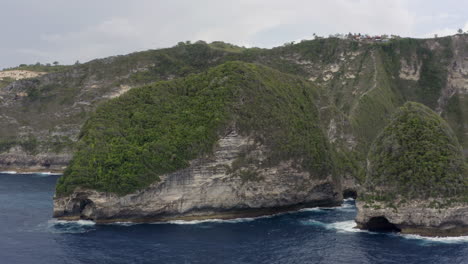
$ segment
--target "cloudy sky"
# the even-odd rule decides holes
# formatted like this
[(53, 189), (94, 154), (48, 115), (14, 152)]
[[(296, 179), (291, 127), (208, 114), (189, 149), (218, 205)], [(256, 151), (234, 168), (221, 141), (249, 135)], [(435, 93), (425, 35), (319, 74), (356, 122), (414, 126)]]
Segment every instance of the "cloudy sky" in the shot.
[(324, 36), (335, 33), (356, 32), (374, 34), (394, 34), (419, 38), (433, 36), (436, 32), (439, 36), (454, 34), (459, 27), (468, 30), (468, 1), (452, 0), (256, 0), (84, 0), (77, 1), (65, 0), (0, 0), (0, 23), (1, 27), (0, 52), (0, 69), (25, 63), (48, 62), (58, 61), (63, 64), (73, 63), (77, 60), (84, 62), (92, 59), (142, 50), (169, 47), (183, 40), (200, 40), (211, 41), (220, 40), (244, 46), (273, 47), (292, 40), (310, 39), (313, 33)]

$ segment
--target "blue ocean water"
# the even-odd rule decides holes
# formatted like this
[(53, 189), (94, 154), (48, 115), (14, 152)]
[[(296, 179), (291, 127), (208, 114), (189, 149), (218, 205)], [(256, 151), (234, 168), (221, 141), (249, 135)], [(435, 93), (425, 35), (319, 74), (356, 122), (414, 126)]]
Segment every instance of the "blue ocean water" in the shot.
[(58, 176), (36, 174), (32, 175), (8, 174), (0, 174), (0, 263), (45, 263), (49, 264), (62, 263), (272, 263), (468, 263), (468, 237), (456, 238), (430, 239), (413, 236), (364, 232), (353, 229), (353, 219), (356, 214), (354, 201), (348, 199), (341, 207), (320, 209), (316, 208), (306, 209), (302, 211), (252, 219), (176, 222), (153, 224), (133, 224), (125, 223), (105, 225), (96, 225), (88, 221), (64, 222), (51, 219), (53, 190)]

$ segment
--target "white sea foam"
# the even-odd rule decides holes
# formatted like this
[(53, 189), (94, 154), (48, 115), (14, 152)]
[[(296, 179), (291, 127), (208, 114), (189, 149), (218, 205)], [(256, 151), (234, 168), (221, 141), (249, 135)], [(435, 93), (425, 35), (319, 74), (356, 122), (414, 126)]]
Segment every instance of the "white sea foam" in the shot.
[(317, 207), (312, 207), (314, 208), (304, 208), (299, 210), (299, 212), (314, 212), (321, 211), (321, 208)]
[(299, 210), (299, 212), (310, 211), (314, 212), (319, 211), (333, 210), (350, 211), (354, 211), (355, 209), (355, 207), (352, 203), (346, 203), (353, 200), (345, 199), (343, 203), (339, 206), (331, 207), (322, 207), (304, 208)]
[(95, 224), (96, 223), (90, 220), (79, 220), (73, 221), (63, 220), (51, 219), (53, 220), (49, 220), (48, 222), (53, 225), (61, 224), (62, 225), (70, 225), (87, 226), (94, 226)]
[(428, 243), (435, 242), (452, 244), (459, 243), (468, 243), (468, 236), (450, 237), (427, 237), (418, 235), (402, 234), (397, 234), (400, 236), (406, 239), (422, 240), (424, 242)]
[(112, 222), (114, 223), (109, 223), (106, 225), (112, 225), (127, 226), (131, 226), (139, 224), (140, 223), (130, 222)]
[[(345, 202), (354, 201), (351, 197), (342, 201), (345, 201), (342, 205), (334, 207), (320, 207), (304, 208), (297, 211), (293, 211), (283, 212), (275, 214), (255, 217), (251, 217), (228, 219), (215, 219), (193, 220), (177, 220), (158, 222), (153, 222), (149, 224), (168, 224), (189, 225), (193, 225), (207, 223), (238, 223), (254, 221), (260, 219), (270, 218), (286, 214), (293, 214), (299, 212), (314, 212), (328, 210), (340, 210), (351, 211), (355, 210), (355, 205)], [(117, 222), (111, 224), (120, 225), (129, 225), (127, 226), (133, 225), (138, 223), (124, 222)]]
[[(301, 222), (305, 225), (311, 225), (323, 227), (327, 229), (334, 230), (338, 232), (350, 232), (354, 233), (359, 232), (371, 234), (380, 234), (377, 232), (372, 232), (367, 230), (363, 230), (355, 228), (356, 224), (354, 220), (345, 221), (330, 223), (326, 223), (311, 219), (311, 220)], [(417, 235), (406, 234), (396, 233), (387, 233), (387, 235), (407, 239), (415, 240), (419, 240), (426, 243), (435, 243), (433, 242), (454, 244), (457, 243), (468, 243), (468, 236), (452, 237), (428, 237)]]
[[(175, 220), (159, 222), (151, 222), (146, 224), (165, 224), (188, 225), (194, 225), (208, 223), (238, 223), (255, 221), (255, 220), (275, 217), (280, 215), (289, 214), (293, 214), (299, 212), (323, 211), (326, 210), (354, 210), (354, 206), (349, 203), (345, 203), (354, 200), (351, 198), (345, 199), (343, 204), (339, 206), (335, 207), (322, 207), (304, 208), (297, 211), (293, 211), (285, 212), (269, 215), (260, 216), (256, 217), (249, 217), (229, 219), (215, 219), (193, 220)], [(71, 221), (61, 220), (52, 220), (48, 222), (53, 221), (53, 224), (72, 224), (84, 226), (90, 226), (95, 225), (95, 222), (86, 220)], [(136, 225), (142, 223), (128, 222), (113, 222), (108, 225), (114, 225), (129, 226)], [(322, 223), (320, 222), (316, 221), (318, 223)]]
[(17, 172), (15, 171), (0, 171), (0, 174), (17, 174)]
[(326, 223), (325, 228), (330, 229), (336, 230), (339, 232), (359, 232), (374, 233), (368, 231), (355, 228), (356, 226), (356, 224), (354, 220), (350, 220), (348, 221), (344, 221), (327, 224)]
[(373, 233), (368, 231), (355, 228), (356, 224), (354, 220), (345, 221), (330, 223), (326, 223), (319, 221), (311, 219), (306, 221), (302, 221), (302, 224), (306, 225), (310, 225), (319, 226), (326, 228), (326, 229), (335, 230), (338, 232), (362, 232)]
[(68, 221), (52, 219), (47, 222), (47, 229), (49, 232), (56, 233), (83, 233), (88, 232), (94, 230), (95, 222), (87, 220)]
[(55, 176), (62, 175), (62, 173), (44, 172), (26, 172), (8, 171), (0, 171), (0, 174), (13, 174), (30, 175), (35, 175), (50, 176), (54, 175)]
[(264, 218), (270, 218), (278, 215), (280, 214), (274, 214), (276, 215), (271, 215), (256, 217), (244, 218), (224, 219), (214, 219), (194, 220), (174, 220), (162, 222), (153, 222), (149, 224), (167, 224), (188, 225), (193, 225), (207, 223), (236, 223), (249, 222)]
[(33, 173), (36, 174), (42, 175), (53, 176), (59, 176), (63, 174), (61, 173), (45, 172), (40, 172), (38, 173)]

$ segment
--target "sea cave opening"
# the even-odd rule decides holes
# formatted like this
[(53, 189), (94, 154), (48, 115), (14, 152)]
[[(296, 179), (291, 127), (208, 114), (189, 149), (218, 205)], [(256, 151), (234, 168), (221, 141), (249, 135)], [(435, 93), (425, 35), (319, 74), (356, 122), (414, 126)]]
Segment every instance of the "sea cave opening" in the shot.
[(84, 219), (88, 219), (92, 220), (90, 217), (93, 212), (95, 205), (94, 207), (94, 202), (89, 199), (74, 199), (73, 201), (73, 205), (72, 214), (75, 215), (80, 215), (80, 218)]
[(350, 189), (345, 189), (343, 192), (343, 197), (344, 199), (351, 198), (356, 199), (358, 195), (356, 190)]
[(380, 232), (400, 232), (401, 230), (395, 225), (389, 222), (388, 219), (382, 216), (378, 216), (380, 217), (373, 217), (369, 220), (367, 224), (367, 228), (369, 231)]

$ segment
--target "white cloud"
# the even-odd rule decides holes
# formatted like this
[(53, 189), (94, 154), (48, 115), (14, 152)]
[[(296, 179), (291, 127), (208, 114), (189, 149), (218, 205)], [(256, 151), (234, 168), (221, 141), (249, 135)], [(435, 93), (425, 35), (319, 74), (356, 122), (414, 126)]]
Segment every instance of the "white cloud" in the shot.
[[(445, 28), (440, 28), (433, 31), (429, 33), (423, 34), (419, 37), (427, 38), (431, 38), (435, 36), (437, 34), (438, 37), (447, 36), (453, 35), (457, 33), (459, 28), (453, 28), (443, 27)], [(464, 31), (462, 32), (468, 32), (468, 20), (461, 29)]]
[[(433, 19), (436, 15), (440, 21), (456, 20), (461, 15), (441, 10), (438, 14), (417, 14), (408, 7), (409, 0), (326, 0), (239, 0), (235, 1), (211, 0), (175, 0), (171, 1), (153, 0), (109, 1), (113, 9), (108, 11), (100, 1), (100, 12), (93, 10), (94, 14), (87, 18), (85, 13), (82, 18), (90, 21), (80, 27), (74, 26), (72, 31), (67, 31), (66, 21), (59, 21), (66, 24), (56, 28), (38, 28), (34, 31), (38, 36), (36, 41), (26, 44), (22, 43), (10, 54), (0, 54), (0, 58), (4, 57), (18, 64), (25, 61), (18, 61), (13, 57), (24, 58), (29, 54), (34, 61), (48, 62), (58, 60), (63, 63), (72, 63), (76, 60), (85, 61), (98, 57), (129, 53), (138, 50), (167, 47), (184, 40), (201, 40), (209, 41), (220, 40), (246, 46), (261, 46), (270, 47), (294, 40), (309, 37), (314, 33), (325, 35), (336, 33), (358, 32), (372, 34), (391, 33), (406, 36), (423, 35), (415, 32), (416, 25), (422, 21)], [(449, 33), (452, 28), (444, 24), (439, 30), (441, 35)], [(60, 12), (73, 12), (73, 10), (56, 10)]]

